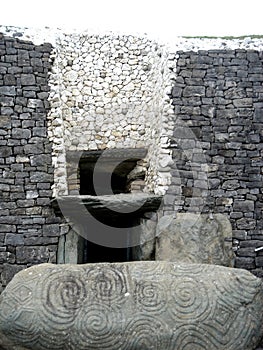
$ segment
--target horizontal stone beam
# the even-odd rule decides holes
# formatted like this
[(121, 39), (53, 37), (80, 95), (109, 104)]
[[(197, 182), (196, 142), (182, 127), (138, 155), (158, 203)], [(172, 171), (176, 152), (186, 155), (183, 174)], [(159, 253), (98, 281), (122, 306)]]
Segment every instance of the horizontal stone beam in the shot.
[(70, 215), (77, 211), (80, 206), (84, 207), (92, 214), (100, 215), (101, 214), (108, 216), (117, 216), (125, 213), (138, 218), (147, 212), (156, 211), (160, 205), (163, 197), (156, 195), (144, 193), (130, 193), (126, 194), (121, 194), (100, 196), (82, 195), (77, 195), (61, 196), (52, 200), (52, 203), (58, 214), (62, 212), (60, 206), (63, 206), (63, 214), (67, 213)]

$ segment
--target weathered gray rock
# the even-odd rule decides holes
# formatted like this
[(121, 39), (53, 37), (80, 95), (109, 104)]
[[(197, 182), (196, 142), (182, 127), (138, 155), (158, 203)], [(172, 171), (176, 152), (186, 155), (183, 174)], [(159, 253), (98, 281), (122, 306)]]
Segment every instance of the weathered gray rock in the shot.
[(156, 233), (158, 237), (156, 248), (156, 260), (162, 260), (178, 262), (195, 263), (205, 263), (221, 265), (230, 267), (233, 266), (232, 235), (232, 230), (231, 225), (227, 217), (222, 214), (214, 214), (211, 216), (207, 214), (177, 213), (176, 218), (172, 216), (165, 216), (161, 218), (158, 224)]
[(80, 211), (84, 206), (91, 214), (99, 216), (115, 218), (120, 218), (121, 214), (130, 214), (130, 216), (141, 217), (143, 213), (150, 212), (157, 210), (161, 203), (162, 197), (157, 195), (145, 193), (120, 193), (122, 194), (100, 196), (84, 195), (81, 196), (77, 195), (61, 196), (53, 200), (53, 204), (58, 213), (63, 207), (63, 213), (71, 219), (75, 215), (79, 216)]
[(133, 262), (131, 263), (111, 263), (79, 265), (59, 265), (45, 264), (29, 268), (17, 274), (7, 287), (0, 297), (0, 330), (3, 342), (7, 337), (9, 345), (2, 344), (5, 349), (15, 349), (16, 345), (26, 349), (42, 350), (46, 349), (59, 350), (85, 350), (89, 349), (130, 350), (134, 349), (147, 350), (180, 350), (184, 349), (207, 350), (254, 350), (262, 334), (263, 306), (262, 281), (247, 271), (210, 265), (178, 264), (166, 262)]

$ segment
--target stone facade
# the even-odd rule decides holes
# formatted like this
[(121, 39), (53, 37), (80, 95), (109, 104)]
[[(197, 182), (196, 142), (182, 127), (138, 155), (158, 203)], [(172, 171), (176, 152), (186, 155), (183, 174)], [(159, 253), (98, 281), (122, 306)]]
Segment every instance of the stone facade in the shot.
[(40, 34), (26, 29), (1, 27), (0, 96), (1, 110), (0, 127), (0, 193), (2, 198), (0, 205), (0, 288), (5, 287), (16, 272), (31, 265), (44, 262), (57, 262), (58, 238), (67, 234), (70, 226), (60, 217), (55, 214), (50, 200), (55, 196), (79, 192), (79, 186), (76, 160), (74, 173), (67, 162), (68, 154), (116, 149), (124, 152), (129, 149), (147, 149), (147, 155), (135, 169), (135, 174), (145, 173), (145, 178), (136, 184), (135, 189), (163, 196), (163, 204), (158, 213), (145, 222), (146, 234), (150, 237), (146, 257), (154, 258), (155, 242), (152, 232), (159, 217), (180, 212), (224, 214), (231, 220), (236, 253), (235, 266), (248, 269), (257, 275), (262, 276), (262, 251), (255, 252), (255, 248), (263, 246), (262, 223), (262, 131), (263, 109), (262, 40), (221, 40), (177, 39), (175, 47), (170, 50), (159, 44), (143, 37), (115, 35), (67, 34), (45, 30)]

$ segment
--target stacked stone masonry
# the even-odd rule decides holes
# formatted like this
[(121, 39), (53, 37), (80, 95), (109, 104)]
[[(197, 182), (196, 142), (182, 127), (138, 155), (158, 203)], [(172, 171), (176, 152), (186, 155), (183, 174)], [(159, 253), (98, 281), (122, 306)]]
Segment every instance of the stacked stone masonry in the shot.
[[(262, 194), (263, 144), (262, 146), (263, 128), (263, 51), (237, 49), (235, 50), (215, 50), (192, 52), (177, 52), (176, 82), (172, 91), (173, 104), (175, 109), (174, 137), (178, 145), (173, 152), (174, 163), (173, 182), (176, 186), (179, 180), (182, 191), (181, 206), (182, 211), (198, 211), (198, 207), (204, 212), (227, 214), (232, 224), (234, 242), (237, 255), (234, 266), (251, 270), (258, 275), (262, 276), (262, 252), (255, 252), (255, 248), (263, 246)], [(167, 192), (173, 194), (173, 186)]]
[(50, 55), (52, 48), (51, 44), (35, 45), (31, 42), (1, 35), (0, 40), (0, 102), (1, 106), (0, 125), (0, 221), (0, 288), (5, 287), (15, 273), (28, 266), (49, 261), (55, 263), (60, 226), (59, 225), (60, 219), (55, 216), (49, 202), (52, 195), (51, 187), (54, 180), (51, 155), (51, 144), (47, 137), (47, 111), (49, 106), (48, 99), (49, 90), (48, 81), (48, 72), (51, 66)]
[[(162, 214), (173, 214), (177, 211), (186, 212), (223, 213), (231, 220), (234, 240), (233, 245), (236, 252), (235, 266), (245, 268), (262, 277), (263, 251), (255, 252), (255, 248), (263, 246), (262, 217), (262, 176), (263, 72), (263, 40), (218, 40), (180, 39), (175, 49), (170, 50), (149, 39), (131, 36), (82, 34), (63, 34), (59, 31), (43, 40), (28, 30), (1, 27), (0, 48), (0, 102), (1, 106), (0, 129), (0, 277), (0, 288), (4, 288), (16, 272), (29, 266), (44, 262), (56, 263), (59, 237), (67, 232), (69, 228), (53, 211), (50, 200), (55, 196), (70, 193), (66, 160), (67, 152), (98, 151), (107, 149), (148, 148), (147, 158), (140, 165), (146, 172), (144, 191), (164, 195)], [(73, 174), (73, 182), (79, 183)]]

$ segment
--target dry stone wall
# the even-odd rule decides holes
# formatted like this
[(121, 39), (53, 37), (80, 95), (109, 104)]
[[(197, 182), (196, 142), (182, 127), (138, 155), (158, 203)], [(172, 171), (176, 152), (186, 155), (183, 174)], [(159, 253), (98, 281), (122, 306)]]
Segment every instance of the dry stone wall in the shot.
[(0, 272), (0, 291), (19, 270), (31, 265), (44, 262), (56, 262), (56, 256), (58, 237), (60, 232), (59, 219), (54, 214), (50, 205), (52, 194), (51, 187), (54, 179), (51, 156), (52, 146), (47, 137), (47, 126), (48, 94), (49, 90), (48, 81), (48, 71), (51, 65), (50, 54), (53, 47), (49, 44), (36, 45), (31, 42), (17, 39), (12, 37), (0, 35), (0, 103), (1, 107), (0, 124)]
[[(176, 82), (172, 91), (173, 104), (175, 109), (174, 122), (174, 138), (178, 144), (174, 146), (173, 155), (174, 162), (173, 169), (173, 185), (180, 185), (182, 194), (176, 203), (182, 211), (221, 213), (226, 214), (231, 220), (236, 247), (237, 256), (235, 266), (252, 270), (257, 274), (262, 275), (262, 257), (260, 252), (255, 252), (255, 248), (263, 246), (262, 192), (263, 116), (263, 51), (236, 49), (235, 50), (179, 51), (177, 55)], [(174, 190), (172, 186), (167, 192), (173, 194)], [(193, 152), (188, 150), (193, 148), (197, 150)]]

